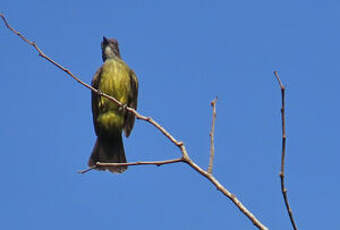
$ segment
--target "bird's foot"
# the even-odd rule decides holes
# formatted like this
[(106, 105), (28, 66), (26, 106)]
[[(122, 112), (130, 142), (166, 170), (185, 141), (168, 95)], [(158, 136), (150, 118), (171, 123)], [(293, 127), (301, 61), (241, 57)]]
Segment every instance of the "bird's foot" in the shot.
[(124, 112), (126, 111), (128, 106), (125, 104), (124, 104), (120, 106), (119, 109), (120, 110)]
[(97, 94), (100, 96), (104, 95), (103, 94), (103, 92), (99, 89), (97, 89)]

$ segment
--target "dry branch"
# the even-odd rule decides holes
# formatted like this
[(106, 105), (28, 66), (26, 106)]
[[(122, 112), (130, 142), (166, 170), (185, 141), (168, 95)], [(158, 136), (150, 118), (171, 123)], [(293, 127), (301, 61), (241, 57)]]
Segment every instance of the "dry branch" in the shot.
[[(124, 105), (114, 98), (100, 91), (85, 83), (78, 78), (74, 75), (67, 69), (56, 62), (43, 53), (37, 45), (24, 37), (21, 33), (17, 32), (14, 28), (9, 25), (6, 19), (2, 13), (0, 16), (4, 22), (7, 28), (17, 35), (22, 39), (29, 44), (34, 47), (35, 50), (38, 51), (39, 55), (40, 56), (59, 68), (65, 72), (71, 77), (79, 83), (101, 96), (106, 98), (116, 104), (124, 108), (135, 115), (137, 119), (143, 120), (151, 124), (155, 127), (165, 136), (181, 150), (182, 157), (176, 160), (168, 160), (171, 161), (177, 161), (172, 163), (184, 162), (191, 166), (192, 168), (203, 176), (207, 178), (212, 184), (235, 204), (239, 209), (257, 228), (263, 230), (269, 229), (261, 223), (233, 194), (218, 182), (218, 180), (209, 173), (201, 168), (191, 160), (187, 152), (183, 142), (177, 140), (159, 124), (150, 117), (143, 116), (133, 109)], [(126, 165), (142, 165), (149, 164), (158, 165), (160, 162), (135, 162), (133, 163), (126, 163)], [(96, 167), (101, 167), (104, 163), (97, 162)], [(87, 169), (80, 172), (84, 172), (83, 173), (93, 169), (94, 167)], [(119, 166), (116, 163), (113, 167)]]
[(297, 230), (297, 228), (293, 215), (292, 209), (291, 209), (288, 201), (287, 190), (285, 186), (285, 179), (284, 181), (285, 175), (285, 164), (286, 144), (286, 133), (285, 112), (285, 88), (281, 81), (277, 71), (274, 71), (274, 74), (279, 84), (281, 91), (281, 101), (282, 105), (281, 110), (282, 130), (282, 145), (281, 164), (281, 168), (279, 176), (280, 176), (281, 184), (281, 189), (283, 196), (286, 208), (289, 215), (290, 220), (294, 230)]
[(210, 156), (209, 160), (208, 173), (212, 173), (213, 164), (215, 152), (214, 145), (214, 136), (215, 128), (216, 112), (216, 108), (217, 96), (211, 103), (212, 109), (213, 107), (212, 119), (211, 132), (209, 133), (210, 139)]
[(183, 158), (179, 158), (175, 159), (162, 161), (143, 161), (124, 163), (105, 163), (97, 162), (95, 166), (90, 167), (87, 169), (78, 171), (78, 173), (84, 174), (85, 173), (96, 168), (105, 167), (112, 167), (127, 166), (146, 165), (152, 165), (159, 166), (167, 164), (177, 163), (180, 162), (184, 162)]

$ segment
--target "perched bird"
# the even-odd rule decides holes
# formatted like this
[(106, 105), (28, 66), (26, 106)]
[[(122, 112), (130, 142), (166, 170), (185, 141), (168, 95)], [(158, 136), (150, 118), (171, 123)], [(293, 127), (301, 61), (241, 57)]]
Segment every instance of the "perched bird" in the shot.
[[(124, 108), (119, 106), (113, 102), (92, 92), (92, 108), (94, 128), (97, 136), (96, 142), (88, 163), (90, 167), (96, 165), (96, 162), (115, 163), (126, 163), (126, 158), (122, 138), (123, 129), (127, 138), (129, 136), (134, 126), (135, 116)], [(96, 72), (92, 80), (92, 86), (100, 91), (117, 99), (123, 104), (135, 109), (137, 108), (138, 84), (137, 78), (133, 70), (121, 59), (118, 42), (114, 39), (109, 39), (104, 36), (101, 44), (102, 52), (102, 56), (104, 63)], [(95, 169), (102, 170), (108, 170), (115, 173), (123, 173), (127, 168), (127, 166), (121, 166), (119, 167), (101, 167)]]

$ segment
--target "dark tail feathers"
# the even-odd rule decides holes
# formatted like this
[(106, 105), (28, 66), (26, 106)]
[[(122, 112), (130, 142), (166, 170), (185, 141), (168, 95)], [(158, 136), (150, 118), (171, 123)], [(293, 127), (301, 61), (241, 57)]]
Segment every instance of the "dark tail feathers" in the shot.
[[(118, 135), (114, 138), (109, 138), (107, 139), (98, 137), (96, 141), (95, 145), (90, 158), (88, 164), (91, 167), (96, 165), (96, 162), (111, 163), (127, 163), (126, 159), (123, 145), (122, 136)], [(127, 168), (127, 166), (122, 166), (118, 167), (105, 167), (95, 168), (98, 170), (108, 170), (114, 173), (120, 173), (124, 172)]]

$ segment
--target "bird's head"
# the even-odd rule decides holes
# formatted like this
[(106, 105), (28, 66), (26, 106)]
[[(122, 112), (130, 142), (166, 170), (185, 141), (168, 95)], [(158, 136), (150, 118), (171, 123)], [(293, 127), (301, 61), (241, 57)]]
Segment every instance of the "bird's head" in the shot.
[(101, 44), (102, 52), (102, 57), (104, 62), (107, 59), (116, 57), (120, 58), (120, 54), (118, 42), (117, 40), (112, 38), (110, 39), (109, 39), (104, 36), (103, 35), (103, 40)]

